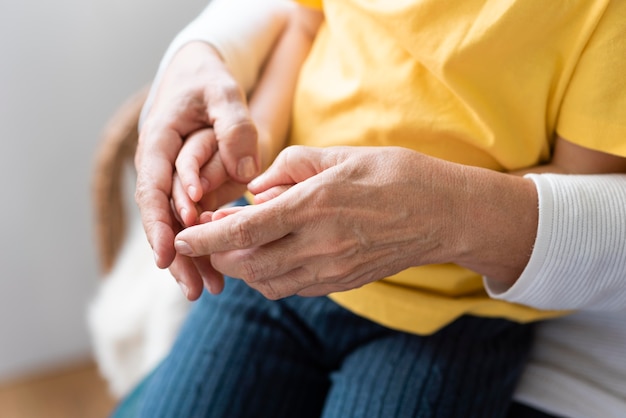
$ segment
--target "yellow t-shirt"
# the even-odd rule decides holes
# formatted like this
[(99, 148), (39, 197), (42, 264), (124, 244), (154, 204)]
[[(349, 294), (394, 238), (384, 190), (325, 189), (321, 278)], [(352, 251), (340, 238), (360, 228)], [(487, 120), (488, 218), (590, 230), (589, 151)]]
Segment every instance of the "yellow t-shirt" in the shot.
[[(300, 2), (309, 6), (322, 7), (326, 18), (301, 73), (295, 99), (290, 144), (318, 146), (348, 145), (401, 146), (450, 161), (504, 171), (519, 169), (548, 161), (555, 132), (581, 146), (626, 156), (626, 2), (577, 0), (565, 2), (548, 2), (541, 0), (496, 1), (472, 0), (451, 3), (438, 0), (325, 0)], [(398, 274), (354, 290), (330, 295), (335, 301), (358, 314), (389, 327), (419, 334), (430, 334), (463, 314), (531, 321), (560, 314), (492, 300), (485, 293), (480, 275), (453, 264), (410, 268)]]

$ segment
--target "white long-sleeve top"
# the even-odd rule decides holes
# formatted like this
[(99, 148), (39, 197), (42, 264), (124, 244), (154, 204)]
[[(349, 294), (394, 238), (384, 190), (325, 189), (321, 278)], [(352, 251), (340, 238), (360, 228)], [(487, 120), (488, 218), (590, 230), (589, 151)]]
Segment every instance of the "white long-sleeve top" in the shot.
[[(515, 395), (516, 399), (529, 405), (559, 415), (571, 417), (626, 417), (626, 175), (572, 176), (543, 174), (529, 176), (536, 184), (539, 196), (539, 224), (536, 241), (529, 264), (514, 286), (504, 290), (486, 278), (485, 285), (492, 297), (546, 309), (573, 309), (576, 313), (540, 324), (531, 358)], [(278, 36), (289, 2), (285, 0), (213, 0), (210, 6), (175, 38), (163, 59), (152, 89), (153, 94), (163, 71), (177, 50), (190, 41), (201, 40), (212, 44), (222, 55), (235, 77), (247, 92), (252, 88), (266, 53)], [(151, 97), (144, 108), (144, 115), (151, 105)]]
[(544, 174), (538, 175), (528, 175), (535, 182), (539, 198), (539, 223), (535, 245), (529, 262), (522, 275), (511, 288), (503, 289), (489, 279), (485, 279), (486, 286), (492, 297), (541, 308), (576, 310), (571, 315), (539, 324), (534, 348), (515, 396), (519, 401), (557, 415), (569, 417), (626, 417), (626, 175), (578, 176)]

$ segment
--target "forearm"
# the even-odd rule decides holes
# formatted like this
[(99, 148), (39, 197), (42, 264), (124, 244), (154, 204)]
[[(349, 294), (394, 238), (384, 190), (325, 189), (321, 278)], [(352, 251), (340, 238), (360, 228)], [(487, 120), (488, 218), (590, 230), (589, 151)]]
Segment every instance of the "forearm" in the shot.
[(292, 12), (283, 32), (278, 41), (268, 61), (250, 98), (250, 112), (259, 133), (259, 142), (263, 169), (267, 168), (285, 145), (290, 124), (293, 100), (300, 69), (310, 50), (323, 16), (320, 12), (298, 6)]
[(519, 177), (473, 168), (466, 168), (465, 182), (459, 194), (457, 213), (454, 223), (457, 236), (453, 261), (485, 276), (485, 286), (492, 297), (544, 309), (568, 309), (615, 310), (626, 309), (626, 174), (586, 175), (536, 174)]
[(536, 184), (539, 198), (539, 222), (532, 257), (519, 278), (512, 287), (490, 278), (485, 280), (487, 288), (493, 297), (546, 309), (626, 310), (626, 175), (568, 176), (567, 175), (529, 175)]
[(151, 107), (159, 85), (165, 72), (173, 58), (184, 46), (195, 41), (207, 43), (221, 56), (233, 77), (245, 91), (249, 92), (256, 83), (260, 70), (278, 37), (283, 30), (290, 12), (294, 6), (289, 0), (212, 0), (198, 17), (188, 24), (175, 38), (169, 46), (161, 61), (140, 118), (140, 126)]
[(441, 260), (444, 262), (451, 261), (489, 277), (503, 286), (511, 286), (521, 274), (530, 258), (536, 234), (538, 221), (538, 201), (537, 192), (532, 181), (525, 178), (474, 167), (460, 166), (458, 175), (461, 179), (455, 206), (455, 214), (451, 220), (453, 235), (449, 247), (453, 249), (452, 260)]
[[(514, 276), (505, 277), (486, 273), (485, 283), (492, 296), (545, 309), (602, 309), (614, 307), (615, 303), (621, 307), (626, 307), (626, 258), (624, 250), (626, 241), (626, 208), (624, 200), (624, 176), (607, 177), (598, 174), (626, 173), (626, 158), (582, 147), (568, 141), (561, 137), (557, 137), (552, 159), (549, 163), (513, 173), (526, 176), (534, 181), (537, 189), (539, 214), (537, 235), (529, 262), (518, 279)], [(519, 234), (524, 238), (529, 235), (522, 229)], [(591, 174), (599, 176), (581, 176), (584, 174)]]

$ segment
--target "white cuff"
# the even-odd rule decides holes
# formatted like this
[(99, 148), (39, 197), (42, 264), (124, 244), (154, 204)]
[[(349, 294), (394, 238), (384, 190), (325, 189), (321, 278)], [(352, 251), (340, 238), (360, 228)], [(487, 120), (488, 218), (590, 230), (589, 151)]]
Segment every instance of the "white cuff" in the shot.
[(542, 309), (580, 309), (613, 311), (626, 309), (626, 175), (580, 175), (530, 174), (525, 176), (533, 180), (537, 188), (539, 199), (539, 224), (535, 244), (530, 260), (523, 273), (512, 287), (505, 289), (495, 281), (488, 278), (484, 279), (486, 290), (494, 298), (527, 305)]

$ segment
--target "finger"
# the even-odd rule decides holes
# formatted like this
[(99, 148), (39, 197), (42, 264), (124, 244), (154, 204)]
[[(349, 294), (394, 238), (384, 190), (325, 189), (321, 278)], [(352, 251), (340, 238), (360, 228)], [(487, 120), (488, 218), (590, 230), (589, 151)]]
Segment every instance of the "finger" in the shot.
[[(176, 170), (181, 181), (183, 188), (193, 202), (197, 202), (202, 198), (204, 186), (200, 179), (200, 173), (201, 167), (207, 163), (214, 156), (217, 151), (217, 142), (212, 129), (201, 129), (190, 134), (186, 139), (176, 159)], [(210, 181), (212, 177), (204, 177)]]
[(266, 202), (275, 198), (279, 196), (283, 193), (288, 190), (293, 186), (289, 185), (282, 185), (280, 186), (275, 186), (258, 194), (254, 195), (254, 204), (260, 204)]
[(226, 182), (230, 180), (229, 176), (224, 166), (224, 163), (220, 152), (216, 151), (210, 160), (200, 168), (199, 177), (205, 181), (204, 193), (207, 193), (216, 189)]
[(247, 183), (259, 173), (260, 167), (260, 157), (258, 151), (258, 137), (256, 128), (250, 116), (245, 97), (239, 86), (233, 80), (232, 84), (222, 83), (219, 95), (214, 90), (211, 97), (207, 97), (210, 111), (210, 119), (214, 128), (218, 144), (226, 170), (232, 179), (242, 183)]
[(270, 300), (276, 300), (298, 294), (301, 296), (324, 296), (337, 290), (337, 286), (332, 284), (320, 283), (311, 283), (311, 273), (304, 268), (296, 268), (272, 279), (249, 283), (249, 286), (258, 291)]
[(347, 290), (335, 284), (329, 283), (325, 283), (323, 284), (318, 284), (309, 286), (291, 293), (299, 296), (306, 297), (313, 297), (326, 296), (332, 293), (340, 292)]
[(167, 268), (173, 260), (175, 255), (173, 244), (175, 220), (170, 205), (170, 196), (172, 184), (173, 164), (182, 142), (179, 136), (174, 131), (160, 131), (158, 132), (147, 132), (142, 135), (138, 145), (135, 161), (137, 172), (137, 180), (135, 194), (135, 199), (140, 211), (142, 223), (149, 242), (153, 249), (157, 265), (161, 268)]
[(212, 294), (216, 295), (222, 292), (224, 287), (224, 276), (214, 268), (209, 257), (198, 257), (192, 259), (196, 267), (202, 278), (205, 288)]
[(212, 254), (217, 252), (256, 247), (272, 242), (288, 234), (292, 230), (284, 214), (289, 212), (284, 204), (275, 204), (280, 198), (262, 205), (256, 205), (248, 206), (236, 213), (216, 221), (190, 227), (180, 232), (175, 239), (175, 247), (179, 253), (190, 256), (200, 256)]
[(270, 278), (272, 279), (257, 281), (248, 285), (263, 294), (266, 298), (274, 300), (294, 295), (298, 295), (304, 297), (312, 297), (325, 296), (332, 293), (344, 291), (358, 287), (365, 282), (370, 282), (369, 278), (362, 283), (358, 280), (360, 276), (348, 281), (342, 281), (324, 280), (312, 273), (306, 267), (300, 267), (287, 272), (281, 275)]
[(275, 278), (286, 274), (301, 267), (309, 256), (306, 252), (300, 249), (295, 235), (289, 235), (270, 243), (259, 247), (247, 249), (219, 252), (211, 255), (211, 260), (214, 267), (228, 276), (240, 278), (250, 284), (265, 281), (271, 281)]
[(218, 190), (205, 194), (201, 200), (197, 205), (199, 211), (201, 212), (209, 210), (216, 210), (216, 209), (234, 201), (241, 197), (245, 191), (245, 186), (229, 181), (220, 186)]
[(244, 193), (245, 189), (244, 185), (231, 180), (222, 162), (219, 150), (209, 162), (202, 167), (200, 177), (204, 182), (206, 178), (206, 184), (210, 183), (210, 187), (204, 187), (202, 199), (198, 203), (200, 211), (213, 210), (239, 197)]
[(191, 301), (198, 299), (202, 293), (203, 283), (202, 277), (199, 273), (193, 260), (187, 257), (177, 254), (169, 269), (181, 288), (184, 295)]
[(246, 206), (232, 206), (230, 207), (222, 208), (212, 213), (211, 221), (213, 221), (221, 219), (243, 210)]
[(272, 188), (277, 186), (292, 185), (303, 181), (323, 171), (322, 163), (324, 156), (324, 150), (319, 148), (306, 147), (300, 146), (293, 146), (285, 149), (279, 154), (272, 164), (263, 174), (256, 178), (248, 184), (248, 188), (252, 193), (257, 194), (267, 191)]
[(198, 224), (203, 224), (209, 222), (211, 222), (213, 217), (214, 212), (210, 211), (205, 211), (200, 214), (198, 218)]
[(172, 203), (174, 207), (174, 210), (183, 226), (190, 226), (196, 224), (198, 216), (198, 212), (195, 203), (185, 191), (185, 189), (180, 178), (176, 173), (174, 176), (172, 187)]

